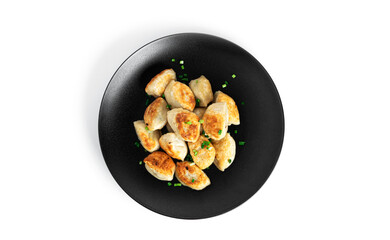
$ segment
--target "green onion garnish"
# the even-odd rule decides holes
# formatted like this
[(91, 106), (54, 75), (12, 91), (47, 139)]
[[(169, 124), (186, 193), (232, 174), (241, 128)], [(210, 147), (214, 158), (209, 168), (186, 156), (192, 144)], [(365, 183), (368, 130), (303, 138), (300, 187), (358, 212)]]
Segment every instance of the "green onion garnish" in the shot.
[(199, 106), (200, 100), (201, 99), (196, 99), (196, 106)]
[(180, 183), (174, 183), (174, 187), (181, 186), (183, 185)]
[(241, 105), (245, 105), (245, 103), (243, 102), (241, 102)]
[(147, 107), (149, 103), (149, 99), (147, 99), (145, 104)]
[(238, 130), (235, 130), (234, 133), (237, 134), (238, 132)]
[(193, 152), (194, 152), (194, 156), (197, 156), (198, 152), (198, 151), (194, 149)]
[(173, 62), (175, 62), (175, 59), (173, 58), (170, 60)]
[(237, 77), (236, 76), (235, 74), (232, 74), (232, 77), (233, 79)]
[[(201, 147), (203, 150), (205, 146), (209, 146), (210, 144), (210, 142), (208, 141), (203, 141), (202, 145), (201, 143)], [(207, 148), (208, 150), (208, 147)]]
[(231, 163), (231, 159), (228, 159), (228, 162)]
[(171, 109), (171, 105), (167, 104), (166, 108), (167, 106), (167, 109)]
[(162, 98), (165, 98), (165, 94), (162, 94)]
[(226, 86), (228, 85), (224, 84), (223, 83), (222, 88), (226, 88)]
[(191, 125), (193, 123), (190, 121), (184, 123), (187, 123), (185, 124)]
[(206, 133), (204, 136), (209, 139), (210, 138)]
[(222, 134), (222, 130), (219, 130), (218, 133), (220, 136)]
[(196, 80), (196, 83), (198, 83), (198, 80)]
[(241, 146), (245, 145), (245, 142), (243, 141), (239, 141), (239, 145)]
[(138, 149), (140, 147), (140, 143), (138, 142), (133, 143), (135, 144), (136, 147), (137, 145)]
[(181, 65), (181, 69), (184, 70), (184, 65)]
[(182, 81), (188, 81), (188, 78), (182, 78)]
[(146, 125), (145, 130), (149, 130), (149, 129)]
[(198, 122), (202, 124), (204, 123), (204, 120), (202, 119)]
[(178, 63), (183, 64), (184, 64), (184, 60), (182, 60)]
[(192, 182), (194, 182), (194, 179), (192, 179)]
[(225, 81), (225, 84), (228, 85), (228, 83), (229, 82)]
[(185, 77), (189, 76), (185, 73), (182, 75)]
[(142, 161), (139, 161), (139, 165), (142, 165)]
[(170, 182), (168, 182), (167, 185), (170, 186), (173, 184)]

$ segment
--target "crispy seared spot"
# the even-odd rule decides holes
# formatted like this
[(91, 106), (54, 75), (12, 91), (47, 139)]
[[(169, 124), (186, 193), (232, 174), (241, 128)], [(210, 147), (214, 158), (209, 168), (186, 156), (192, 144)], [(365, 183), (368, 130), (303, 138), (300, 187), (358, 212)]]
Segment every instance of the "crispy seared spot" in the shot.
[[(176, 114), (175, 120), (177, 124), (180, 135), (185, 139), (194, 140), (199, 134), (199, 117), (194, 114), (186, 112)], [(187, 124), (190, 120), (191, 124)]]
[(144, 133), (141, 132), (140, 135), (140, 139), (144, 144), (146, 149), (152, 149), (156, 146), (157, 142), (152, 140), (153, 139), (150, 139), (148, 135)]
[(218, 134), (219, 130), (222, 130), (221, 126), (223, 126), (223, 118), (222, 116), (218, 116), (214, 114), (213, 115), (207, 114), (206, 114), (203, 116), (204, 124), (202, 125), (205, 132), (209, 135), (214, 137), (218, 137), (219, 133)]
[(148, 106), (145, 111), (144, 116), (145, 123), (148, 127), (149, 124), (149, 121), (152, 121), (158, 114), (159, 105), (164, 101), (163, 98), (159, 97)]
[[(198, 185), (207, 181), (208, 177), (207, 176), (200, 168), (195, 165), (191, 166), (189, 162), (185, 161), (181, 162), (177, 162), (177, 169), (176, 167), (177, 174), (180, 178), (180, 181), (184, 184), (189, 186), (194, 185)], [(195, 176), (194, 178), (194, 182), (192, 182), (192, 178), (190, 179), (183, 176), (189, 175), (187, 174)]]
[(152, 168), (157, 168), (161, 170), (163, 171), (161, 172), (168, 172), (166, 171), (172, 172), (172, 170), (175, 166), (175, 164), (171, 158), (165, 153), (164, 152), (156, 151), (147, 156), (144, 160), (144, 163), (149, 165)]

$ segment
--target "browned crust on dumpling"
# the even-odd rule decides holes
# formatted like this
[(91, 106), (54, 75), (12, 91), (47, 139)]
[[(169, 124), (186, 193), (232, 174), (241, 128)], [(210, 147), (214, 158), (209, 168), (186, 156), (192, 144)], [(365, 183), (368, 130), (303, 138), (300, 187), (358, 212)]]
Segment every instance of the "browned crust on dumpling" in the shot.
[[(196, 141), (200, 134), (200, 125), (198, 116), (195, 114), (191, 112), (183, 112), (176, 114), (175, 121), (177, 125), (177, 127), (179, 131), (180, 136), (186, 141)], [(189, 125), (188, 122), (192, 122)]]
[(175, 169), (175, 164), (171, 157), (165, 153), (160, 151), (156, 151), (148, 155), (144, 160), (145, 165), (162, 175), (167, 176), (173, 176)]
[[(223, 139), (217, 141), (215, 140), (212, 141), (214, 147), (216, 151), (216, 153), (214, 163), (220, 171), (223, 171), (230, 166), (233, 162), (235, 158), (236, 150), (236, 146), (235, 141), (232, 136), (228, 133)], [(230, 158), (230, 163), (229, 161)]]
[[(195, 165), (190, 166), (192, 165), (187, 161), (182, 161), (184, 162), (177, 162), (176, 167), (175, 175), (178, 180), (184, 185), (189, 187), (195, 190), (201, 190), (208, 186), (211, 183), (209, 178), (208, 177), (200, 168)], [(191, 181), (194, 180), (193, 182)]]
[(160, 130), (150, 131), (146, 130), (145, 128), (146, 126), (143, 120), (138, 120), (133, 123), (134, 125), (137, 136), (141, 143), (141, 144), (147, 151), (152, 152), (156, 150), (160, 147), (158, 141), (161, 135), (161, 134)]
[(217, 140), (221, 139), (226, 135), (228, 124), (228, 113), (226, 103), (213, 103), (207, 108), (205, 113), (204, 114), (202, 119), (204, 121), (202, 125), (203, 129), (210, 138)]
[(196, 103), (195, 101), (195, 97), (192, 91), (187, 85), (177, 81), (173, 81), (169, 83), (164, 92), (166, 100), (172, 107), (173, 108), (183, 108), (192, 111), (195, 107)]
[(217, 102), (225, 102), (227, 105), (229, 116), (229, 125), (233, 124), (234, 125), (238, 125), (240, 124), (240, 120), (238, 108), (233, 98), (232, 98), (228, 95), (220, 91), (217, 91), (214, 95), (214, 101)]
[(167, 104), (165, 100), (160, 97), (156, 99), (146, 108), (144, 115), (144, 121), (146, 126), (152, 131), (158, 129), (162, 129), (165, 125), (167, 121), (166, 116), (167, 110)]
[(155, 97), (159, 97), (160, 96), (164, 93), (165, 89), (171, 80), (176, 80), (176, 74), (173, 69), (166, 69), (161, 72), (152, 78), (150, 82), (146, 85), (145, 91), (146, 93)]
[[(210, 140), (205, 137), (201, 135), (196, 142), (192, 143), (188, 142), (188, 146), (190, 151), (190, 155), (191, 155), (193, 160), (200, 169), (204, 169), (210, 166), (214, 161), (214, 160), (216, 153), (214, 146), (211, 144)], [(204, 145), (202, 149), (202, 145), (205, 141), (209, 143), (209, 145)]]
[(167, 154), (173, 158), (177, 159), (184, 160), (184, 159), (188, 152), (186, 143), (181, 139), (174, 133), (166, 133), (160, 137), (159, 142), (160, 146)]

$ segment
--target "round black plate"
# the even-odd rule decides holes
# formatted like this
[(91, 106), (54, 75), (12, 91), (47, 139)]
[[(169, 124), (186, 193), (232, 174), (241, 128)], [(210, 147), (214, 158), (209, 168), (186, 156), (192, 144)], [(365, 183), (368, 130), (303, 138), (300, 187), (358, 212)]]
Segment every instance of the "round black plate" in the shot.
[[(112, 78), (105, 92), (101, 105), (99, 117), (99, 134), (101, 149), (108, 168), (117, 182), (128, 195), (146, 208), (167, 216), (188, 219), (195, 219), (211, 217), (224, 213), (240, 205), (256, 193), (265, 182), (275, 166), (281, 150), (284, 133), (284, 119), (281, 101), (274, 83), (266, 71), (256, 59), (245, 50), (231, 42), (215, 36), (193, 33), (186, 33), (163, 37), (148, 44), (136, 51), (121, 65)], [(211, 185), (201, 191), (196, 191), (186, 187), (174, 187), (151, 176), (139, 162), (148, 155), (142, 147), (138, 148), (134, 144), (137, 140), (132, 121), (143, 119), (147, 96), (144, 90), (146, 85), (154, 75), (167, 68), (173, 68), (178, 76), (187, 73), (189, 80), (205, 75), (211, 82), (213, 91), (221, 90), (231, 96), (237, 103), (240, 115), (241, 125), (228, 127), (237, 145), (236, 157), (233, 163), (225, 172), (221, 172), (213, 165), (205, 171), (211, 181)], [(179, 60), (184, 60), (184, 70), (180, 68)], [(245, 141), (245, 146), (239, 146), (238, 141)], [(229, 81), (227, 87), (221, 88), (225, 81)], [(237, 76), (233, 80), (232, 73)], [(173, 57), (176, 61), (172, 62)]]

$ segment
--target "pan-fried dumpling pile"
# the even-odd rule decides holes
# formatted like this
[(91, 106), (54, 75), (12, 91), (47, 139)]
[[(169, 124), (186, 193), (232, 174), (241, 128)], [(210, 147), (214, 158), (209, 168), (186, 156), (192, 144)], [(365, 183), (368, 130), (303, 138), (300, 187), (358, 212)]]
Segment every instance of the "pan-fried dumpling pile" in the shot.
[[(213, 93), (210, 81), (203, 75), (189, 82), (189, 86), (176, 80), (176, 72), (172, 69), (165, 69), (150, 80), (145, 89), (146, 93), (156, 98), (145, 110), (143, 120), (134, 121), (135, 132), (142, 146), (150, 153), (144, 160), (146, 170), (157, 179), (165, 181), (172, 181), (174, 175), (181, 184), (195, 190), (202, 190), (211, 184), (210, 179), (203, 170), (208, 169), (213, 163), (220, 171), (224, 171), (233, 163), (236, 152), (236, 146), (235, 141), (231, 135), (227, 133), (229, 124), (240, 125), (240, 118), (236, 103), (230, 96), (220, 91)], [(169, 133), (161, 134), (161, 130), (166, 133), (165, 126)], [(180, 75), (179, 79), (186, 80)], [(181, 185), (177, 182), (174, 186)], [(168, 182), (168, 186), (173, 185)]]
[(154, 77), (152, 79), (147, 85), (145, 89), (146, 93), (149, 95), (156, 97), (161, 97), (164, 92), (169, 82), (176, 80), (176, 74), (173, 69), (166, 69), (161, 72)]
[(186, 85), (180, 82), (176, 81), (171, 81), (166, 88), (164, 93), (167, 101), (171, 106), (173, 108), (183, 108), (188, 110), (191, 111), (194, 109), (196, 104), (194, 95), (190, 88)]
[(213, 94), (211, 85), (209, 81), (206, 77), (202, 75), (198, 78), (194, 80), (190, 81), (189, 85), (195, 96), (198, 100), (199, 102), (199, 106), (203, 107), (207, 107), (207, 106), (213, 99)]
[(223, 171), (230, 166), (233, 162), (235, 157), (236, 151), (236, 145), (234, 139), (229, 135), (231, 134), (226, 134), (226, 135), (223, 139), (219, 140), (212, 140), (213, 145), (215, 149), (216, 155), (214, 162), (214, 163), (217, 167), (219, 170)]

